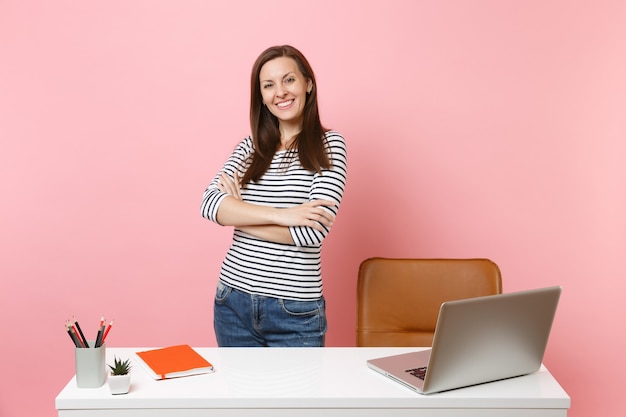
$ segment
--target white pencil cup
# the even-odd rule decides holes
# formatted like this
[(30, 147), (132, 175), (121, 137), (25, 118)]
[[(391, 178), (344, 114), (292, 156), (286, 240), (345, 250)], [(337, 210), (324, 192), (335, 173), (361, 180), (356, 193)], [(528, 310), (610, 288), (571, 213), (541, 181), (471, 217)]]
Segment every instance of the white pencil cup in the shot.
[[(104, 343), (100, 347), (80, 348), (75, 348), (76, 383), (78, 388), (99, 388), (106, 382), (106, 347)], [(89, 346), (95, 346), (95, 341), (88, 341)]]

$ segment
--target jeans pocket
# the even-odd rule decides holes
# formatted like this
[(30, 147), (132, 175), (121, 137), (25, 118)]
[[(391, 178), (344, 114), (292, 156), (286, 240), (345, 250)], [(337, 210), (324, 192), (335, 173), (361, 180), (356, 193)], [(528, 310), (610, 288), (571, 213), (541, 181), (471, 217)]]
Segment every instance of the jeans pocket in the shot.
[(279, 300), (278, 304), (281, 312), (276, 316), (276, 322), (271, 324), (275, 327), (279, 328), (282, 334), (290, 334), (293, 336), (284, 340), (282, 346), (306, 346), (317, 347), (324, 346), (324, 337), (327, 327), (325, 312), (325, 300), (322, 298), (314, 301)]
[(220, 281), (219, 280), (217, 286), (216, 290), (215, 301), (219, 303), (221, 303), (225, 301), (231, 293), (233, 288), (229, 286)]
[(278, 300), (283, 310), (288, 314), (295, 316), (303, 316), (316, 315), (323, 314), (324, 310), (324, 298), (318, 300), (308, 301), (288, 300), (284, 299)]

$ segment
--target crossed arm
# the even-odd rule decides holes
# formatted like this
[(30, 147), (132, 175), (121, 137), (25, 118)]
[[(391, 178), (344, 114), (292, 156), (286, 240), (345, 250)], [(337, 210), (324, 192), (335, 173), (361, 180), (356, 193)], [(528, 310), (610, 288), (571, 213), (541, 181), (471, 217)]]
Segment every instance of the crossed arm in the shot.
[(240, 180), (236, 172), (233, 180), (223, 172), (219, 179), (218, 188), (228, 195), (222, 202), (217, 213), (217, 220), (219, 224), (227, 226), (234, 226), (247, 233), (259, 238), (278, 243), (295, 244), (289, 230), (289, 226), (306, 226), (321, 231), (332, 226), (335, 216), (323, 207), (336, 206), (334, 202), (326, 200), (314, 200), (289, 208), (277, 208), (247, 203), (242, 200), (240, 190)]

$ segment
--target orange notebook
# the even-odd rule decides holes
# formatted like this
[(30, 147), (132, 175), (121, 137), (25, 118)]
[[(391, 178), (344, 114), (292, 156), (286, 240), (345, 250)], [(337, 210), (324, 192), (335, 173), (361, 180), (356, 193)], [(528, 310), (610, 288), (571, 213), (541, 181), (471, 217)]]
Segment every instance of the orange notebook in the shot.
[(213, 365), (209, 362), (188, 345), (177, 345), (168, 347), (139, 352), (136, 352), (137, 356), (143, 361), (146, 369), (154, 379), (160, 379), (173, 378), (194, 375), (213, 372)]

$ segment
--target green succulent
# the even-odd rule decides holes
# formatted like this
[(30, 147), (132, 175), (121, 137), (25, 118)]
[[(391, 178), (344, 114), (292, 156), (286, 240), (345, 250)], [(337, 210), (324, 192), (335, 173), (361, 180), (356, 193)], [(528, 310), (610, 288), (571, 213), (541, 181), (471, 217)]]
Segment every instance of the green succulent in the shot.
[(108, 366), (111, 370), (111, 375), (125, 375), (129, 373), (131, 368), (130, 360), (129, 359), (123, 360), (119, 359), (116, 357), (114, 357), (114, 364), (113, 366), (109, 364), (108, 365)]

